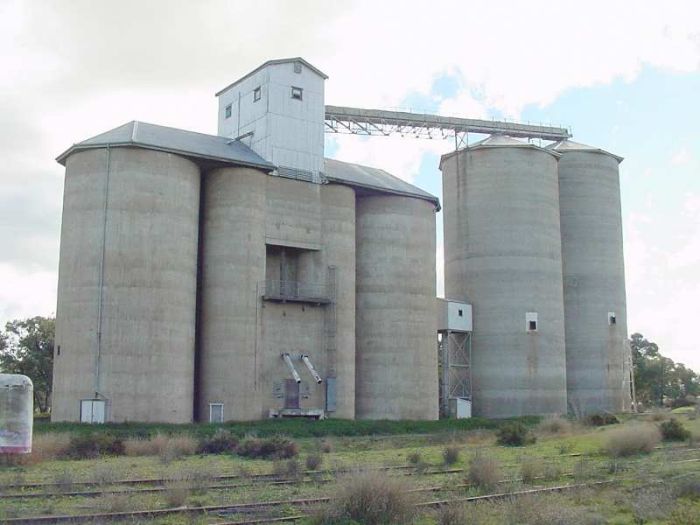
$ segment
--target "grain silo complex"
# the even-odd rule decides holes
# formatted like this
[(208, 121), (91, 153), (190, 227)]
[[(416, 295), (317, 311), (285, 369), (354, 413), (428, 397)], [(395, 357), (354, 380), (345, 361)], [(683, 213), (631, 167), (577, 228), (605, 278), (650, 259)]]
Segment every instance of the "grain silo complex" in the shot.
[[(218, 135), (210, 135), (134, 121), (69, 147), (57, 160), (66, 167), (60, 255), (52, 417), (53, 421), (217, 422), (282, 417), (365, 419), (436, 419), (440, 413), (494, 417), (620, 410), (626, 400), (626, 320), (617, 156), (572, 142), (567, 129), (324, 105), (325, 74), (301, 58), (269, 61), (218, 92)], [(444, 208), (446, 297), (436, 303), (436, 213), (442, 209), (438, 198), (381, 169), (324, 158), (324, 133), (386, 134), (408, 131), (418, 137), (436, 130), (455, 137), (455, 151), (442, 157)], [(466, 132), (489, 134), (487, 139), (469, 145)], [(553, 142), (546, 149), (527, 142), (534, 137)]]

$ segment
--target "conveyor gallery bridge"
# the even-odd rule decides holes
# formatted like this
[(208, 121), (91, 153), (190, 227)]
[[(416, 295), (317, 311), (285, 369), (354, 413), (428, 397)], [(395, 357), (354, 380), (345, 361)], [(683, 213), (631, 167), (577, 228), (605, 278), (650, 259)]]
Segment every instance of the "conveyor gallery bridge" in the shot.
[(468, 133), (491, 134), (504, 134), (512, 137), (533, 138), (554, 141), (559, 141), (572, 137), (569, 129), (559, 127), (502, 121), (474, 119), (397, 111), (357, 108), (325, 105), (325, 132), (330, 133), (339, 133), (371, 136), (375, 135), (386, 136), (397, 134), (419, 138), (454, 138), (456, 147), (465, 146)]

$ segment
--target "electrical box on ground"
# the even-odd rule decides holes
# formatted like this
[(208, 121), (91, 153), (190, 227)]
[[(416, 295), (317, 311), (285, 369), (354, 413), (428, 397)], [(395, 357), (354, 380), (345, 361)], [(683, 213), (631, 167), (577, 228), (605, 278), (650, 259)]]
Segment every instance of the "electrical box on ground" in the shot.
[(106, 403), (105, 400), (99, 399), (83, 399), (80, 403), (80, 423), (88, 423), (101, 424), (105, 422)]
[(449, 405), (450, 411), (450, 416), (459, 419), (472, 418), (472, 405), (471, 400), (464, 398), (454, 398), (450, 400)]
[(472, 332), (472, 305), (465, 303), (447, 299), (437, 298), (437, 318), (438, 322), (437, 331), (447, 331)]

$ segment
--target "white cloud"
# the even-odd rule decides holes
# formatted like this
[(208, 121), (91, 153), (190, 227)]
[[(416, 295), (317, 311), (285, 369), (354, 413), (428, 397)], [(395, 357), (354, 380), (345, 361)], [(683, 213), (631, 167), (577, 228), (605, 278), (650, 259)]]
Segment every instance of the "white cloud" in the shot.
[(0, 319), (1, 327), (4, 328), (4, 323), (10, 320), (31, 317), (39, 315), (49, 316), (55, 314), (56, 300), (56, 290), (57, 276), (56, 272), (46, 271), (21, 270), (17, 266), (0, 263)]
[(693, 158), (691, 152), (687, 148), (683, 147), (674, 153), (671, 158), (671, 164), (675, 166), (683, 166), (689, 164)]

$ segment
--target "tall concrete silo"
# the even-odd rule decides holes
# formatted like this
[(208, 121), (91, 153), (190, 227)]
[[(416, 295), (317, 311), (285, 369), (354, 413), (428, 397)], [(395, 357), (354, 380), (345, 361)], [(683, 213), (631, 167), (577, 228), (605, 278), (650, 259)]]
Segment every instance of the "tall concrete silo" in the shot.
[(435, 297), (435, 204), (425, 200), (398, 196), (367, 195), (358, 198), (356, 212), (356, 313), (356, 417), (362, 419), (436, 419), (438, 415), (438, 394)]
[(560, 205), (566, 327), (568, 402), (570, 411), (582, 414), (608, 411), (617, 412), (626, 407), (629, 400), (629, 384), (626, 375), (626, 351), (627, 325), (619, 173), (619, 164), (622, 158), (602, 150), (567, 140), (550, 147), (562, 155), (559, 164)]
[[(82, 400), (95, 400), (106, 408), (105, 421), (188, 422), (192, 420), (200, 171), (192, 161), (176, 154), (133, 147), (92, 147), (67, 153), (60, 255), (52, 420), (80, 420)], [(135, 132), (132, 123), (117, 131), (131, 138)]]
[(265, 242), (266, 174), (258, 170), (246, 168), (218, 168), (207, 173), (204, 178), (202, 234), (203, 238), (200, 297), (199, 346), (200, 350), (198, 408), (200, 420), (209, 421), (211, 410), (221, 410), (220, 420), (252, 420), (262, 418), (260, 373), (262, 359), (258, 333), (259, 329), (260, 295), (257, 288), (265, 278), (266, 247)]
[(488, 417), (506, 417), (530, 414), (566, 413), (566, 367), (564, 337), (564, 316), (557, 164), (559, 154), (505, 136), (492, 136), (467, 148), (442, 156), (445, 254), (445, 292), (447, 297), (473, 304), (472, 373), (475, 415)]

